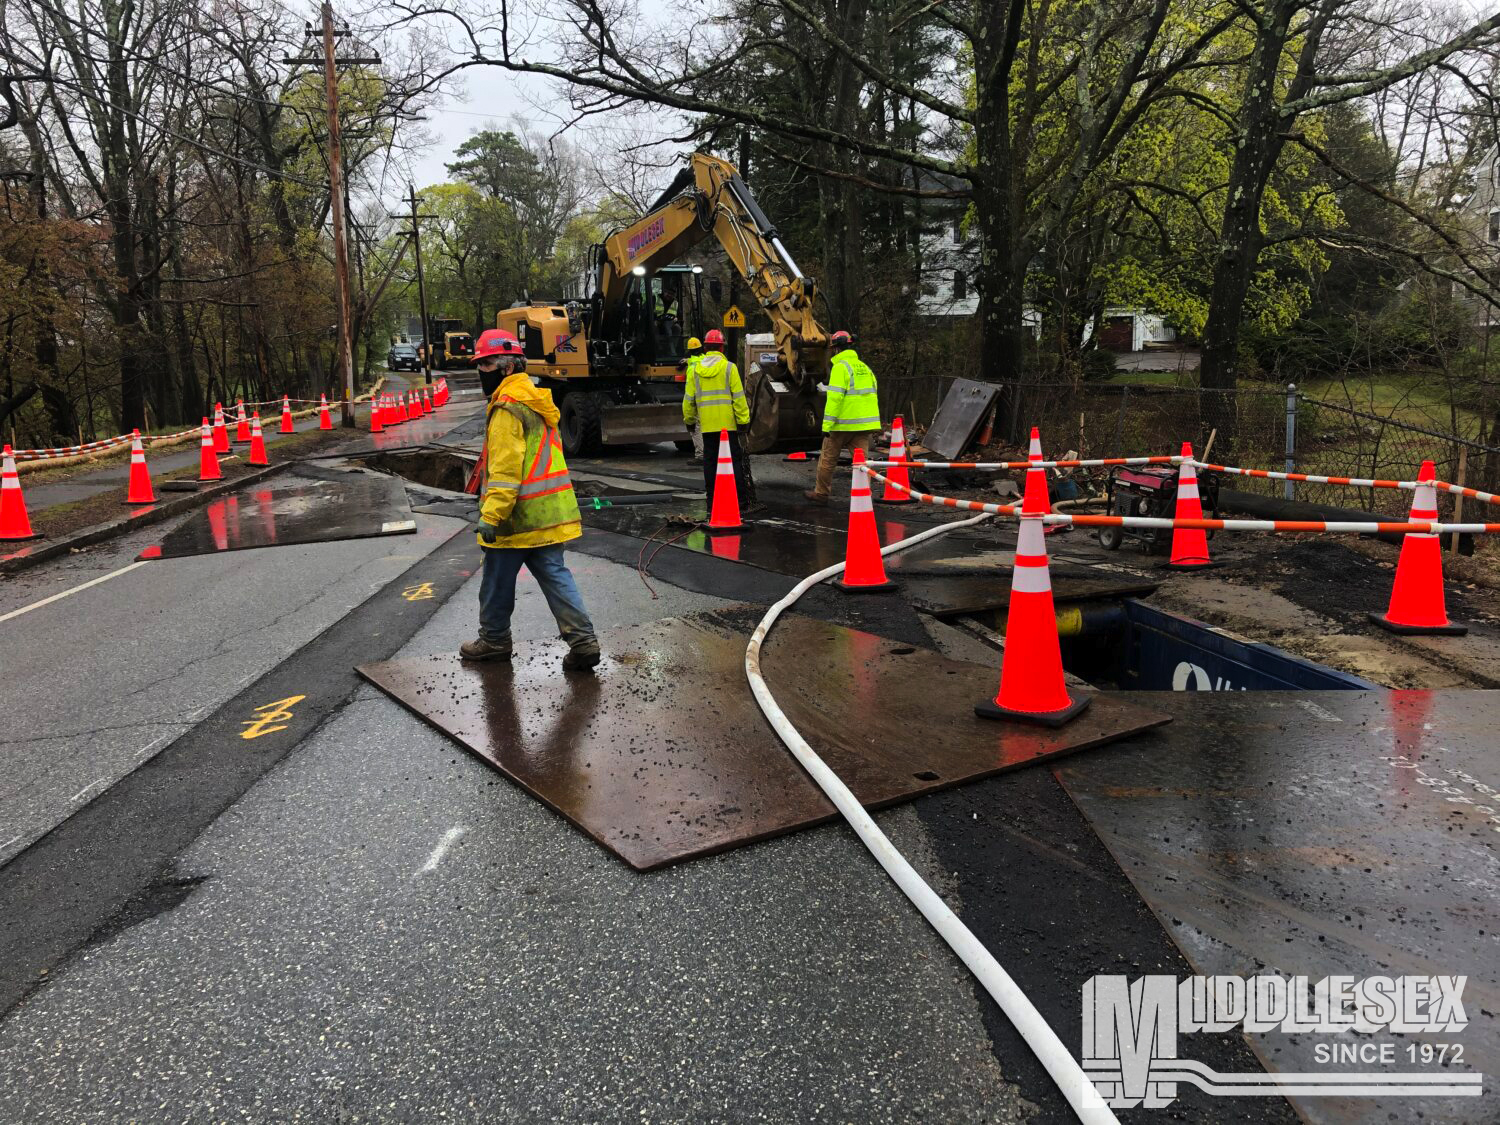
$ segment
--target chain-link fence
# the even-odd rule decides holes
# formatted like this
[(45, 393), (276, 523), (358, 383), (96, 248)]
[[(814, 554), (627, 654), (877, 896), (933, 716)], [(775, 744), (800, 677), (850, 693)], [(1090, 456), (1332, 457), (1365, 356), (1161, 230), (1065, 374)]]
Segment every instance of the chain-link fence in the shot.
[[(1031, 426), (1040, 426), (1047, 455), (1056, 457), (1073, 448), (1083, 458), (1173, 454), (1188, 440), (1200, 458), (1233, 465), (1322, 475), (1414, 480), (1424, 459), (1434, 460), (1438, 478), (1500, 493), (1500, 449), (1464, 437), (1308, 397), (1290, 388), (1242, 387), (1232, 391), (1113, 384), (1003, 383), (994, 440), (1023, 449)], [(1239, 490), (1391, 515), (1407, 514), (1410, 493), (1280, 481), (1241, 477), (1224, 483)], [(1442, 499), (1444, 517), (1452, 515), (1452, 496)]]

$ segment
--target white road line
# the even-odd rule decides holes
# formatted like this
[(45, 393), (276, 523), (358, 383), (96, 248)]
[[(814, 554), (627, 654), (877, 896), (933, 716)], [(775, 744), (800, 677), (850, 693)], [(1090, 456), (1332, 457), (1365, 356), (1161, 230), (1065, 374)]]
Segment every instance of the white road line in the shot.
[(91, 790), (106, 780), (106, 778), (101, 777), (92, 782), (76, 793), (70, 798), (70, 802), (76, 801)]
[(1300, 707), (1317, 717), (1330, 722), (1343, 722), (1340, 717), (1313, 701), (1304, 699), (1300, 699), (1296, 701)]
[(22, 834), (18, 834), (1, 844), (0, 845), (0, 851), (2, 851), (9, 846), (22, 838)]
[(139, 560), (126, 566), (69, 589), (0, 616), (0, 623), (7, 621), (124, 574), (144, 565), (151, 560)]
[(429, 873), (436, 869), (452, 846), (465, 834), (466, 830), (463, 826), (455, 826), (446, 832), (432, 851), (427, 861), (415, 874), (419, 875)]

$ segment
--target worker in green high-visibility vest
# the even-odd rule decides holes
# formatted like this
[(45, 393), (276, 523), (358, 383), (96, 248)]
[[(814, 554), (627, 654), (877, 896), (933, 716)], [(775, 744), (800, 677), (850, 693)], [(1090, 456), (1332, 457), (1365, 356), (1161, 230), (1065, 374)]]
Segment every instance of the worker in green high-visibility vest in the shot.
[(815, 504), (826, 505), (829, 501), (833, 475), (841, 450), (858, 448), (868, 456), (881, 426), (877, 384), (873, 371), (858, 356), (851, 333), (839, 330), (829, 339), (832, 353), (822, 428), (824, 436), (818, 463), (815, 487), (803, 494)]

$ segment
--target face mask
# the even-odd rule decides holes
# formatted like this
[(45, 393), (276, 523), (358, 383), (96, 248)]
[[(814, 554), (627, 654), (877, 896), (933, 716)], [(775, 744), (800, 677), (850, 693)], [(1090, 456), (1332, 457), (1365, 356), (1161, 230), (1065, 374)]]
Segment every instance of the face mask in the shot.
[(479, 370), (482, 391), (486, 399), (491, 398), (508, 374), (508, 364), (502, 361), (491, 371)]

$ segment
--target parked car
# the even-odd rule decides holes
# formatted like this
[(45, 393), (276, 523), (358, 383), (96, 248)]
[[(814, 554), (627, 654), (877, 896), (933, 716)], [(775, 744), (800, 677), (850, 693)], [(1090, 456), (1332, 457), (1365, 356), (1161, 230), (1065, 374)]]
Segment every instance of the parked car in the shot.
[(418, 345), (406, 343), (392, 344), (388, 352), (387, 363), (389, 370), (406, 370), (417, 371), (421, 369), (421, 364)]

